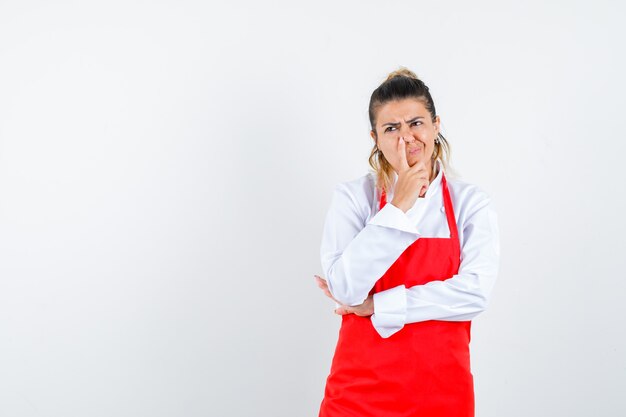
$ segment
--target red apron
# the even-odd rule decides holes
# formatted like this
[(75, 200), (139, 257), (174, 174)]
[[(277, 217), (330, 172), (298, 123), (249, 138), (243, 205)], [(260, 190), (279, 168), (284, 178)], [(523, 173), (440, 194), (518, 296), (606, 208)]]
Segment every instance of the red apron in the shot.
[[(470, 369), (470, 354), (469, 350), (471, 321), (447, 321), (431, 320), (407, 324), (399, 331), (387, 338), (382, 338), (373, 327), (370, 317), (361, 317), (354, 314), (343, 315), (338, 340), (319, 413), (320, 417), (474, 417), (474, 393), (473, 376)], [(444, 206), (451, 238), (420, 238), (411, 244), (376, 283), (370, 294), (382, 291), (404, 284), (407, 288), (437, 280), (445, 280), (458, 273), (460, 261), (460, 247), (454, 212), (446, 180), (442, 172)], [(380, 201), (380, 209), (387, 203), (384, 192)]]

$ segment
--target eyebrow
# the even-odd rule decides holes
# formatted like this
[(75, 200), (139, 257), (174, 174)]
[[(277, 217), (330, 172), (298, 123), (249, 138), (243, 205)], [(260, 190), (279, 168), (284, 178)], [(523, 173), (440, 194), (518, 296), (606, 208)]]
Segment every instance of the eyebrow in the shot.
[[(406, 121), (407, 124), (411, 123), (419, 119), (423, 119), (424, 117), (422, 116), (418, 116), (416, 117)], [(397, 126), (401, 124), (399, 123), (386, 123), (381, 126), (383, 127), (388, 125), (393, 126)]]

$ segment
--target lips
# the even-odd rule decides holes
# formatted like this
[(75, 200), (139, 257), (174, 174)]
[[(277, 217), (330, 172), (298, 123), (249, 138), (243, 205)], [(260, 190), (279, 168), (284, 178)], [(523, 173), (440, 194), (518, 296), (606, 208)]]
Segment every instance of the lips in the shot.
[(418, 152), (422, 149), (418, 148), (414, 148), (416, 149), (412, 149), (407, 152), (412, 155), (413, 154), (419, 153)]

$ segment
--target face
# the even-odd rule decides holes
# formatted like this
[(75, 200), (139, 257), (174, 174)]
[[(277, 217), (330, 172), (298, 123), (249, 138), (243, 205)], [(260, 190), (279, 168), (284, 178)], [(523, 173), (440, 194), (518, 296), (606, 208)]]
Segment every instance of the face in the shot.
[(430, 114), (422, 102), (412, 98), (388, 102), (379, 108), (376, 120), (376, 132), (372, 131), (370, 136), (397, 173), (399, 167), (398, 138), (403, 136), (405, 144), (407, 164), (411, 166), (423, 160), (430, 173), (431, 159), (434, 149), (434, 140), (438, 136), (440, 120), (438, 115), (433, 123)]

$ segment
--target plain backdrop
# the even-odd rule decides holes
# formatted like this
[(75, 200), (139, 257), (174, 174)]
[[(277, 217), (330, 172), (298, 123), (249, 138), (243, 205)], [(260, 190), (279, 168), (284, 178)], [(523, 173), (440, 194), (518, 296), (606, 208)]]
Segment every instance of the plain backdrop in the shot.
[(52, 1), (0, 1), (0, 415), (4, 417), (317, 416), (340, 325), (333, 303), (316, 287), (312, 274), (321, 274), (319, 251), (323, 222), (334, 184), (366, 174), (370, 146), (367, 106), (371, 92), (399, 65), (413, 70), (430, 87), (443, 130), (452, 147), (452, 163), (464, 180), (478, 184), (492, 196), (501, 232), (501, 270), (489, 307), (474, 320), (471, 346), (477, 417), (626, 415), (625, 244), (624, 143), (626, 7), (618, 1), (403, 1), (229, 2), (124, 0), (92, 2)]

